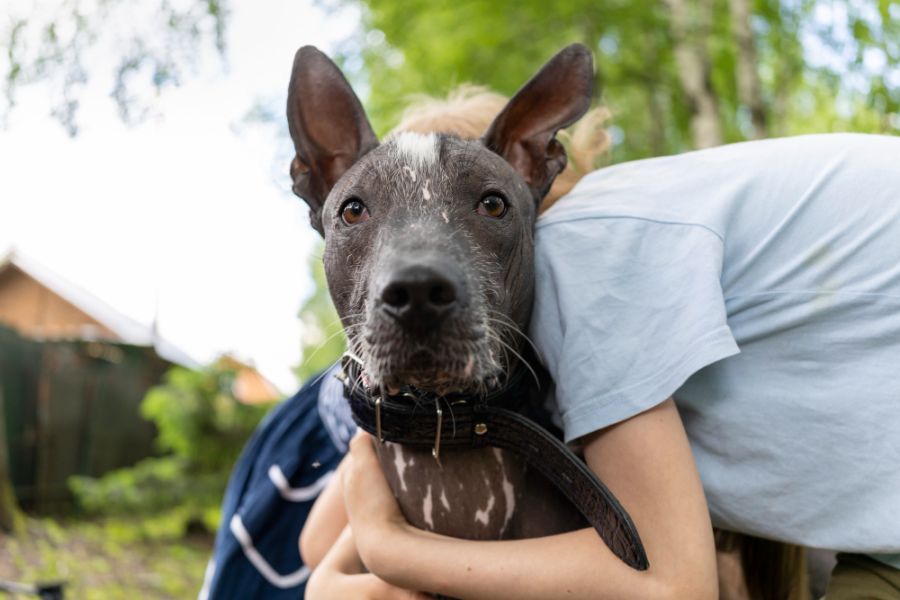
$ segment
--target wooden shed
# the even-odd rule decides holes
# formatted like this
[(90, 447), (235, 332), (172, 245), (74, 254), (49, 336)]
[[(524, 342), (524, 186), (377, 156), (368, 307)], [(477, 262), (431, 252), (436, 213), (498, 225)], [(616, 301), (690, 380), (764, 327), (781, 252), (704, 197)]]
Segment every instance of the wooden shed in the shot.
[(17, 497), (24, 505), (41, 510), (68, 500), (68, 477), (75, 474), (97, 476), (115, 468), (130, 465), (153, 452), (154, 427), (140, 416), (139, 406), (148, 388), (158, 383), (170, 365), (196, 366), (186, 354), (158, 337), (154, 328), (137, 323), (91, 294), (34, 261), (13, 253), (0, 261), (0, 416), (6, 429), (11, 474)]

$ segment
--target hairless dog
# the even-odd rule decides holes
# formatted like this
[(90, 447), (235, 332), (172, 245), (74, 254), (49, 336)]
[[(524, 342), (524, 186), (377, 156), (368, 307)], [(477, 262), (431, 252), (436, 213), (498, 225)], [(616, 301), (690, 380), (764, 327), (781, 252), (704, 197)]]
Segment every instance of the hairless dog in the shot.
[[(348, 396), (360, 390), (366, 400), (373, 398), (377, 435), (382, 436), (381, 398), (408, 403), (412, 420), (427, 415), (429, 427), (437, 427), (430, 448), (387, 441), (377, 447), (381, 465), (407, 519), (417, 527), (467, 539), (507, 539), (547, 535), (585, 526), (584, 512), (572, 507), (573, 494), (563, 494), (541, 474), (539, 444), (529, 460), (498, 443), (440, 450), (442, 439), (454, 440), (464, 400), (501, 398), (505, 389), (540, 404), (547, 388), (530, 381), (544, 379), (537, 364), (531, 364), (525, 334), (533, 298), (533, 228), (540, 203), (568, 159), (555, 133), (579, 119), (590, 107), (593, 84), (592, 60), (587, 49), (577, 44), (560, 51), (511, 99), (479, 141), (442, 134), (400, 133), (380, 145), (356, 96), (336, 65), (314, 47), (301, 47), (295, 58), (286, 112), (297, 155), (291, 165), (294, 192), (309, 204), (312, 225), (325, 239), (324, 263), (330, 292), (346, 331), (349, 345)], [(626, 536), (638, 537), (612, 496), (600, 495), (606, 513), (626, 524)], [(464, 422), (474, 428), (474, 439), (487, 432), (488, 424), (477, 420)], [(632, 566), (645, 567), (646, 557), (638, 556)], [(501, 421), (507, 427), (517, 428), (518, 421)]]

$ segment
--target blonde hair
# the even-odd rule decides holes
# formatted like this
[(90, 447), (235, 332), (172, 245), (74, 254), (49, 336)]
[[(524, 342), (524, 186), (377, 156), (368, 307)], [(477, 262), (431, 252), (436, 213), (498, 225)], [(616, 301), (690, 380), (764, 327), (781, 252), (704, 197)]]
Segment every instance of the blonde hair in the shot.
[[(447, 133), (466, 139), (477, 139), (483, 134), (496, 116), (508, 102), (508, 98), (481, 86), (463, 84), (450, 92), (445, 100), (426, 96), (416, 96), (403, 112), (400, 122), (387, 136), (404, 131), (420, 133)], [(594, 169), (598, 157), (610, 149), (610, 138), (604, 126), (610, 115), (606, 108), (598, 107), (588, 112), (578, 123), (566, 130), (559, 132), (558, 137), (566, 147), (569, 159), (567, 167), (557, 177), (540, 207), (541, 213), (573, 188), (580, 178)]]

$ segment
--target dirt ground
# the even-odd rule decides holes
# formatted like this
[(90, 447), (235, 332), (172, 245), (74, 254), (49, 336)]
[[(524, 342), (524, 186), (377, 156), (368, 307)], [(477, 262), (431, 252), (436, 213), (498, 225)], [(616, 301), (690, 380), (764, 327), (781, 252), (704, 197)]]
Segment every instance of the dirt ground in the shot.
[[(210, 536), (194, 536), (175, 542), (150, 542), (137, 539), (127, 522), (58, 521), (50, 519), (28, 519), (25, 531), (13, 537), (0, 535), (0, 579), (26, 583), (65, 581), (65, 597), (77, 599), (114, 599), (125, 598), (170, 599), (195, 598), (201, 586), (207, 561), (211, 553), (213, 541)], [(33, 596), (3, 596), (30, 600)]]

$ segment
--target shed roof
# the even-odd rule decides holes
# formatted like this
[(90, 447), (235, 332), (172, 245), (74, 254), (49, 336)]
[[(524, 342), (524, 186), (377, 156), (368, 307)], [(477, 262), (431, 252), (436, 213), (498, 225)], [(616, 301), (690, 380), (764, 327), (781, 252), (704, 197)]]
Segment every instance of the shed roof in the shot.
[(81, 287), (71, 282), (52, 270), (34, 260), (24, 256), (20, 252), (12, 250), (0, 259), (0, 275), (12, 268), (18, 269), (104, 326), (117, 337), (116, 341), (124, 344), (154, 348), (159, 356), (171, 362), (188, 367), (195, 367), (199, 364), (186, 353), (159, 336), (154, 327), (145, 325), (129, 317)]

